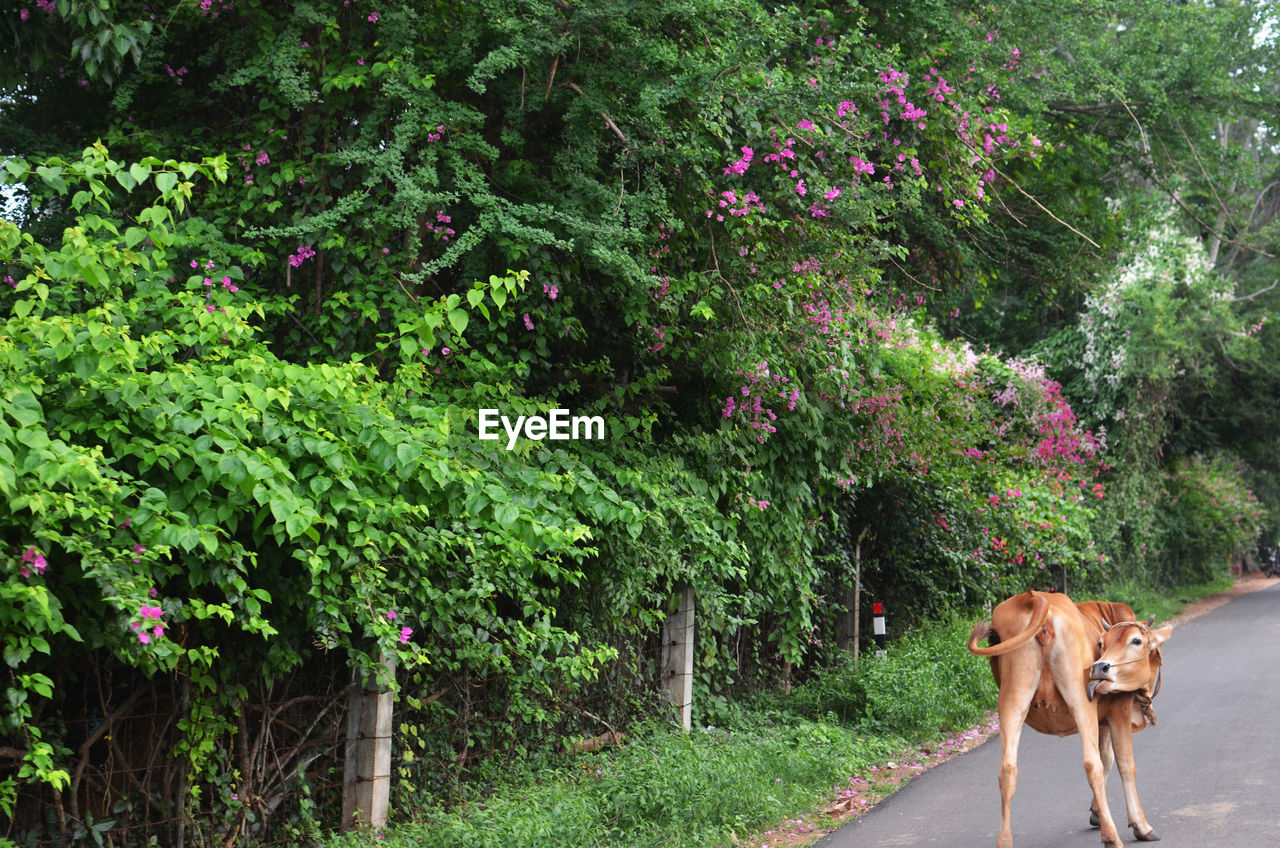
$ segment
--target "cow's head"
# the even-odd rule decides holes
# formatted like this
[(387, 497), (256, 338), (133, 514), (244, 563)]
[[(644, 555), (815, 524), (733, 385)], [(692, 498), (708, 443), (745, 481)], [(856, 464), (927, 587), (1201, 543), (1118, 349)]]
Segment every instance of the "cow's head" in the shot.
[(1103, 620), (1104, 632), (1099, 640), (1099, 653), (1090, 670), (1087, 694), (1092, 701), (1096, 694), (1136, 691), (1150, 695), (1161, 665), (1160, 648), (1171, 634), (1172, 624), (1152, 630), (1153, 617), (1146, 622), (1124, 622), (1112, 625)]

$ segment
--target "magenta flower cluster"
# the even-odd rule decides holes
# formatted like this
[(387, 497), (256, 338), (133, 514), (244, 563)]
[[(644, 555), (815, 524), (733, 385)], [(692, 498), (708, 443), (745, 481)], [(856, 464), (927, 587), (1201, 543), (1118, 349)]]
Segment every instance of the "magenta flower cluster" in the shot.
[(742, 156), (739, 160), (724, 168), (724, 174), (727, 175), (731, 174), (742, 175), (746, 173), (754, 156), (754, 151), (749, 147), (741, 147)]
[[(203, 276), (201, 283), (206, 293), (205, 310), (210, 313), (219, 312), (225, 312), (225, 306), (219, 305), (215, 300), (214, 293), (220, 291), (226, 294), (234, 294), (239, 292), (239, 288), (229, 276), (222, 276), (220, 280), (215, 279), (216, 264), (211, 260), (207, 260), (202, 264), (197, 260), (190, 261), (190, 267), (198, 272), (202, 271), (209, 276)], [(230, 340), (224, 335), (224, 342)]]
[(202, 16), (217, 19), (221, 12), (230, 11), (234, 6), (234, 0), (221, 0), (221, 2), (215, 2), (215, 0), (201, 0), (197, 9)]
[(790, 378), (770, 370), (768, 361), (763, 361), (747, 372), (738, 372), (747, 379), (739, 388), (740, 398), (732, 395), (727, 397), (721, 414), (727, 419), (737, 417), (745, 419), (749, 428), (756, 431), (755, 439), (762, 444), (766, 437), (776, 432), (775, 422), (778, 417), (772, 408), (765, 405), (765, 399), (774, 404), (778, 400), (785, 402), (788, 410), (793, 412), (800, 397), (800, 388), (790, 385)]
[[(766, 208), (757, 194), (752, 191), (747, 191), (740, 199), (735, 190), (727, 190), (722, 192), (717, 206), (732, 217), (745, 217), (755, 212), (765, 212)], [(708, 218), (715, 216), (716, 220), (721, 222), (725, 220), (724, 214), (717, 213), (715, 209), (707, 209), (705, 213)]]
[(166, 625), (162, 618), (164, 610), (159, 606), (153, 606), (142, 604), (135, 619), (131, 622), (130, 627), (136, 633), (139, 644), (149, 644), (153, 638), (157, 639), (162, 638), (166, 630)]
[(306, 260), (315, 256), (315, 250), (306, 244), (298, 247), (296, 251), (288, 257), (289, 264), (293, 267), (300, 267)]
[(43, 575), (47, 567), (47, 561), (44, 555), (38, 551), (33, 547), (29, 547), (22, 555), (21, 560), (22, 564), (18, 570), (21, 576), (25, 578), (30, 576), (33, 569), (37, 575)]
[(183, 78), (189, 71), (184, 65), (175, 70), (167, 62), (163, 66), (169, 77), (175, 81), (176, 85), (182, 86), (183, 82)]
[[(413, 633), (413, 629), (407, 626), (402, 626), (398, 637), (401, 644), (407, 644)], [(394, 621), (398, 619), (398, 615), (393, 608), (386, 613), (386, 618), (390, 621)]]
[(649, 272), (659, 276), (659, 285), (652, 293), (655, 300), (661, 301), (669, 291), (671, 279), (669, 275), (661, 273), (660, 264), (664, 258), (671, 253), (670, 241), (672, 234), (665, 224), (659, 223), (658, 228), (658, 243), (654, 250), (649, 254), (655, 264), (649, 267)]
[(456, 234), (454, 229), (448, 226), (452, 220), (450, 216), (441, 211), (435, 212), (435, 220), (426, 222), (423, 227), (425, 231), (435, 233), (441, 242), (449, 242)]

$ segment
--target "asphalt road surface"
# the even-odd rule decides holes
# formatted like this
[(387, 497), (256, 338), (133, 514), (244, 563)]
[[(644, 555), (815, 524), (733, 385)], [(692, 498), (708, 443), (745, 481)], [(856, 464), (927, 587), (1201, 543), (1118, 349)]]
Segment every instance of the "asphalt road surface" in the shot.
[[(1148, 820), (1167, 846), (1280, 846), (1280, 588), (1279, 584), (1240, 597), (1220, 608), (1176, 627), (1164, 650), (1164, 684), (1154, 704), (1159, 724), (1134, 735), (1138, 793)], [(994, 848), (1001, 819), (997, 776), (1000, 754), (999, 737), (922, 774), (870, 813), (815, 843), (822, 848), (880, 848), (884, 846), (945, 846), (949, 848)], [(1084, 775), (1079, 737), (1048, 737), (1027, 728), (1020, 739), (1018, 787), (1011, 806), (1014, 848), (1093, 848), (1102, 844), (1098, 830), (1087, 823), (1091, 795)], [(1123, 842), (1132, 843), (1118, 771), (1113, 769), (1108, 781), (1108, 801)]]

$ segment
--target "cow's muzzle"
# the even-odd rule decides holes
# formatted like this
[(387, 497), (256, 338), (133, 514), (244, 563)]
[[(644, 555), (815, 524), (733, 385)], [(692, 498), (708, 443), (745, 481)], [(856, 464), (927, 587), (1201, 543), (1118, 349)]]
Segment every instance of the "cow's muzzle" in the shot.
[(1093, 701), (1099, 689), (1104, 683), (1107, 684), (1114, 682), (1110, 677), (1113, 667), (1111, 663), (1104, 661), (1098, 661), (1091, 666), (1090, 673), (1090, 679), (1087, 686), (1087, 696), (1089, 701)]

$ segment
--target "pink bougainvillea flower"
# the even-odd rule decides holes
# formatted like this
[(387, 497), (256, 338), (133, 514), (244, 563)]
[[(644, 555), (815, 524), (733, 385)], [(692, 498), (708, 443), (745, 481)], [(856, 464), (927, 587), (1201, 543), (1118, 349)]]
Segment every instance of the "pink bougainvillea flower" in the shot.
[(391, 620), (395, 620), (397, 617), (397, 613), (393, 610), (389, 610), (386, 615), (387, 619)]
[(159, 620), (163, 614), (162, 608), (158, 606), (151, 606), (144, 604), (139, 608), (139, 614), (143, 620), (149, 618)]
[(528, 330), (534, 330), (534, 324), (528, 312), (523, 314), (523, 320), (525, 325)]
[(413, 632), (414, 631), (410, 628), (406, 626), (401, 628), (399, 636), (399, 639), (402, 644), (407, 644)]
[(368, 16), (367, 20), (372, 23), (377, 23), (379, 17), (378, 13), (374, 12)]
[(731, 173), (740, 175), (744, 174), (749, 167), (754, 155), (753, 149), (749, 147), (741, 147), (742, 157), (734, 163), (724, 168), (724, 174), (727, 175)]
[(139, 643), (144, 644), (149, 644), (151, 640), (150, 634), (145, 631), (139, 631), (137, 636)]
[(313, 248), (309, 246), (304, 245), (297, 248), (294, 254), (288, 258), (289, 264), (294, 267), (299, 267), (307, 259), (315, 256), (315, 252)]
[[(39, 553), (34, 547), (29, 547), (23, 554), (21, 559), (23, 563), (29, 563), (37, 574), (43, 575), (47, 567), (47, 561), (43, 554)], [(29, 576), (30, 570), (24, 565), (20, 570), (24, 577)]]

